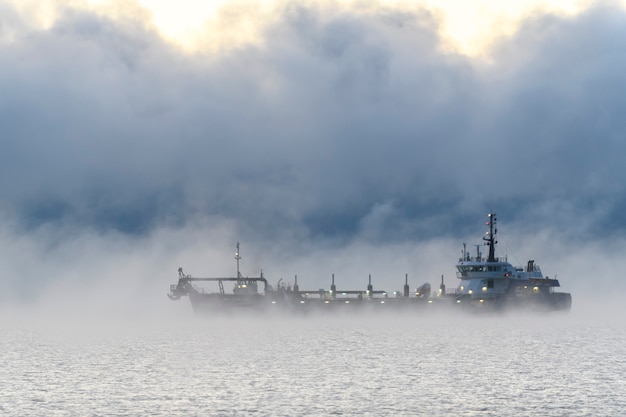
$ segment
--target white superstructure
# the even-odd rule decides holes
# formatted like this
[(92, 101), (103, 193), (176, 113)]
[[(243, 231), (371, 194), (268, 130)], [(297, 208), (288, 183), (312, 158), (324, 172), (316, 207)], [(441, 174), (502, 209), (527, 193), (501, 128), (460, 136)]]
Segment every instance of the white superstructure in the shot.
[(571, 305), (571, 296), (567, 293), (556, 293), (553, 289), (560, 286), (558, 280), (545, 277), (533, 260), (529, 260), (526, 267), (515, 267), (508, 262), (506, 257), (499, 258), (495, 256), (496, 237), (497, 231), (495, 213), (489, 213), (487, 224), (488, 230), (483, 238), (483, 244), (487, 246), (489, 251), (487, 257), (483, 257), (480, 249), (482, 245), (476, 245), (476, 252), (473, 257), (464, 244), (462, 256), (457, 265), (457, 278), (461, 279), (456, 291), (457, 302), (477, 304), (494, 303), (500, 305), (514, 304), (518, 305), (529, 304), (539, 304), (550, 309), (568, 309)]

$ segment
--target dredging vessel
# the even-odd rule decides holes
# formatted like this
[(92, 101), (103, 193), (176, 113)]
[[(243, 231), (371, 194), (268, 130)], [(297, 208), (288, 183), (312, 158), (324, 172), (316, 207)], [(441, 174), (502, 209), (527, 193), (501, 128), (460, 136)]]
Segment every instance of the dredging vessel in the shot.
[[(391, 309), (395, 307), (411, 308), (445, 306), (475, 310), (525, 309), (531, 311), (568, 311), (571, 307), (571, 297), (569, 293), (557, 292), (553, 290), (561, 285), (559, 281), (543, 275), (538, 265), (529, 259), (526, 268), (515, 267), (508, 262), (506, 257), (499, 258), (495, 256), (496, 236), (496, 213), (489, 213), (487, 223), (488, 230), (482, 244), (488, 246), (489, 252), (486, 258), (482, 257), (480, 245), (476, 245), (476, 256), (471, 256), (464, 243), (462, 256), (456, 266), (459, 284), (453, 292), (447, 292), (442, 275), (439, 291), (431, 295), (430, 283), (424, 283), (411, 292), (406, 273), (402, 291), (389, 292), (382, 290), (374, 290), (370, 274), (366, 290), (338, 290), (332, 273), (330, 289), (304, 290), (299, 288), (297, 274), (293, 286), (282, 283), (282, 279), (278, 281), (276, 288), (270, 285), (262, 273), (257, 277), (242, 276), (239, 267), (240, 247), (238, 242), (235, 257), (237, 264), (237, 276), (204, 278), (186, 275), (180, 267), (178, 283), (170, 286), (169, 299), (178, 300), (184, 296), (188, 296), (194, 311), (198, 314), (253, 310), (284, 310), (307, 311), (316, 310), (335, 311), (339, 309), (355, 310), (361, 308)], [(218, 291), (208, 291), (202, 287), (201, 283), (217, 283)], [(225, 292), (224, 283), (234, 283), (233, 292)]]

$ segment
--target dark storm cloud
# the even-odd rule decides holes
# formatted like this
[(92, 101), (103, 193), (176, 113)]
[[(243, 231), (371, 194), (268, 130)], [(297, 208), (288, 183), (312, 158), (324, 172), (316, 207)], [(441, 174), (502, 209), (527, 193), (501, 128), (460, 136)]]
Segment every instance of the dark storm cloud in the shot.
[[(137, 20), (115, 21), (85, 11), (65, 10), (51, 28), (37, 31), (24, 26), (5, 4), (0, 24), (0, 122), (2, 129), (0, 196), (3, 209), (31, 228), (52, 222), (134, 234), (147, 232), (160, 225), (181, 225), (193, 218), (218, 215), (233, 219), (252, 235), (268, 237), (287, 234), (293, 237), (322, 236), (342, 240), (360, 237), (373, 241), (422, 239), (440, 231), (454, 234), (492, 208), (506, 213), (507, 221), (524, 220), (531, 216), (563, 225), (576, 221), (582, 235), (590, 224), (621, 231), (626, 225), (620, 209), (626, 205), (624, 189), (624, 102), (625, 12), (599, 6), (571, 19), (543, 15), (527, 22), (515, 36), (501, 41), (494, 50), (490, 65), (440, 51), (436, 21), (429, 14), (381, 8), (375, 12), (326, 10), (291, 3), (278, 10), (279, 18), (263, 31), (263, 42), (216, 53), (184, 54), (163, 42), (150, 25)], [(550, 219), (556, 209), (562, 215)]]

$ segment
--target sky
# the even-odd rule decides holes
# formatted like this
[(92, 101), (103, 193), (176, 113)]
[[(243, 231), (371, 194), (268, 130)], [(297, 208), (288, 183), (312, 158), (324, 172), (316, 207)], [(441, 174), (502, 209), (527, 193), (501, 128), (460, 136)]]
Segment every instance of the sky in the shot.
[(234, 270), (234, 245), (241, 241), (244, 268), (253, 276), (261, 270), (273, 280), (295, 276), (315, 289), (327, 285), (332, 272), (347, 286), (365, 286), (369, 272), (380, 285), (400, 287), (407, 272), (415, 286), (445, 276), (449, 287), (456, 286), (454, 266), (463, 244), (480, 242), (487, 212), (498, 212), (500, 250), (521, 265), (533, 257), (549, 276), (558, 275), (564, 289), (575, 294), (608, 293), (625, 286), (617, 273), (624, 265), (626, 218), (625, 120), (626, 10), (620, 2), (518, 1), (496, 6), (486, 1), (227, 1), (215, 2), (142, 0), (132, 1), (0, 1), (0, 249), (1, 303), (54, 303), (61, 298), (87, 304), (117, 300), (132, 310), (137, 298), (149, 298), (159, 309), (179, 265), (198, 276), (221, 275)]

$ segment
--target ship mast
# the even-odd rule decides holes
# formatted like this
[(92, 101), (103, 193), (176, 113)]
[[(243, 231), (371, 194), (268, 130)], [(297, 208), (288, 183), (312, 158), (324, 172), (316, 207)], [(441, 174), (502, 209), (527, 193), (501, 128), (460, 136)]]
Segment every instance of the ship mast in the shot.
[(237, 279), (240, 279), (241, 277), (240, 271), (239, 262), (241, 258), (239, 251), (240, 246), (239, 242), (237, 242), (236, 249), (235, 257), (237, 264)]
[(498, 242), (495, 240), (495, 236), (497, 233), (497, 228), (495, 228), (496, 222), (496, 214), (491, 211), (488, 215), (488, 220), (486, 224), (489, 228), (489, 230), (483, 238), (484, 241), (486, 242), (485, 245), (489, 246), (489, 253), (488, 257), (487, 262), (496, 262), (495, 253), (495, 244)]

